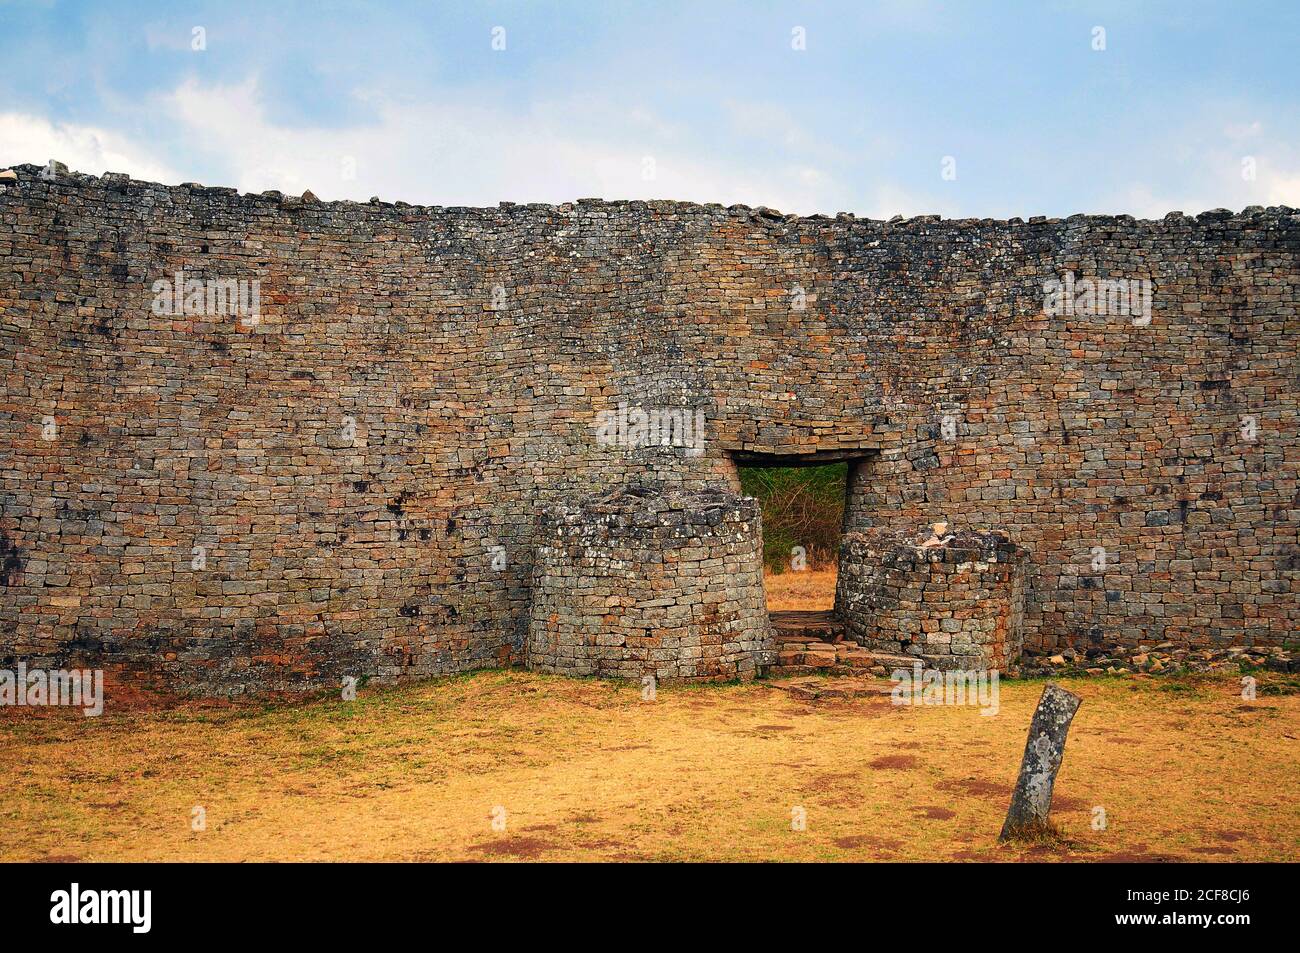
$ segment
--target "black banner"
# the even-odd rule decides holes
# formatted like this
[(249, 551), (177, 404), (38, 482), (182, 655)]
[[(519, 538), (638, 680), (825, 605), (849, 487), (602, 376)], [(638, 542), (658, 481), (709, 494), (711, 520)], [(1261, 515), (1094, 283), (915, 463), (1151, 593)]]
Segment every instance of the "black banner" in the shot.
[(504, 929), (530, 937), (570, 933), (577, 926), (620, 934), (638, 924), (659, 935), (680, 919), (698, 939), (700, 921), (717, 923), (720, 933), (731, 933), (751, 919), (806, 930), (821, 922), (871, 922), (874, 937), (895, 922), (915, 942), (926, 924), (948, 933), (968, 919), (971, 930), (1046, 929), (1074, 938), (1104, 934), (1178, 937), (1180, 942), (1197, 933), (1224, 943), (1290, 922), (1282, 906), (1293, 871), (1286, 866), (1245, 864), (989, 865), (729, 865), (725, 872), (694, 865), (541, 865), (265, 864), (83, 864), (17, 865), (0, 865), (6, 938), (13, 940), (34, 935), (80, 939), (111, 935), (128, 943), (195, 937), (211, 941), (278, 938), (337, 940), (432, 924), (481, 924), (498, 939)]

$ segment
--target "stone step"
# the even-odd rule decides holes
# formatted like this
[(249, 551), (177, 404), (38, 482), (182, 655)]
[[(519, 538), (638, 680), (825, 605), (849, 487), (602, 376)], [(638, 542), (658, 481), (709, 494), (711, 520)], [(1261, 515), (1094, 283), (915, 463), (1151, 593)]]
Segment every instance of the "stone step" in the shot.
[(781, 646), (778, 650), (778, 664), (804, 664), (814, 666), (821, 664), (839, 664), (860, 667), (869, 667), (875, 663), (877, 657), (869, 651), (861, 648), (854, 643), (845, 642), (837, 644), (825, 643), (807, 643)]
[(896, 669), (906, 669), (910, 670), (919, 657), (871, 650), (866, 650), (871, 652), (879, 663), (887, 667), (891, 672)]
[(857, 676), (869, 675), (885, 676), (900, 668), (910, 669), (914, 661), (912, 657), (868, 649), (846, 638), (843, 623), (830, 611), (811, 611), (789, 610), (770, 613), (776, 639), (777, 660), (769, 673), (776, 676), (822, 674)]
[(844, 635), (844, 625), (830, 610), (820, 611), (785, 610), (770, 613), (770, 617), (778, 645), (791, 641), (795, 642), (812, 640), (831, 642), (843, 641)]
[(850, 699), (867, 695), (889, 695), (894, 687), (889, 681), (858, 672), (847, 677), (831, 678), (785, 678), (766, 682), (767, 687), (788, 693), (793, 697), (808, 701), (820, 699)]

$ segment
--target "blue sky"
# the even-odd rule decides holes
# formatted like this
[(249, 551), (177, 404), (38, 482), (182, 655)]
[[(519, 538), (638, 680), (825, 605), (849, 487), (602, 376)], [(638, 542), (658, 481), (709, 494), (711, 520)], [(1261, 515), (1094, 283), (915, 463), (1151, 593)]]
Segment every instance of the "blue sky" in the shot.
[[(1286, 2), (829, 2), (515, 2), (101, 3), (0, 1), (0, 166), (57, 158), (82, 172), (126, 171), (137, 177), (344, 198), (452, 205), (564, 201), (582, 197), (680, 199), (770, 206), (790, 212), (978, 216), (1126, 212), (1151, 218), (1167, 211), (1300, 203), (1300, 3)], [(495, 27), (504, 28), (504, 49), (492, 49)]]

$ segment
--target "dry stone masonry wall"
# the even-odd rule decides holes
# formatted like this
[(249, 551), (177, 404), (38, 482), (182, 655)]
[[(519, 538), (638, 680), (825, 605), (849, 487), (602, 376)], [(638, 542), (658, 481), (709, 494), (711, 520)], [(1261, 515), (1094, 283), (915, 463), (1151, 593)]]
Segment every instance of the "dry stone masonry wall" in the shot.
[[(0, 185), (0, 660), (48, 666), (102, 664), (115, 679), (203, 694), (333, 687), (346, 676), (394, 679), (523, 662), (530, 629), (539, 513), (653, 475), (667, 490), (739, 489), (736, 460), (854, 459), (847, 529), (906, 528), (947, 519), (955, 528), (992, 527), (1026, 550), (1023, 639), (1037, 649), (1167, 640), (1186, 645), (1283, 644), (1300, 628), (1297, 381), (1300, 221), (1284, 206), (1140, 221), (1121, 215), (1002, 221), (785, 216), (770, 210), (663, 202), (600, 202), (474, 209), (329, 202), (187, 184), (174, 187), (23, 164)], [(642, 425), (675, 415), (691, 432)]]

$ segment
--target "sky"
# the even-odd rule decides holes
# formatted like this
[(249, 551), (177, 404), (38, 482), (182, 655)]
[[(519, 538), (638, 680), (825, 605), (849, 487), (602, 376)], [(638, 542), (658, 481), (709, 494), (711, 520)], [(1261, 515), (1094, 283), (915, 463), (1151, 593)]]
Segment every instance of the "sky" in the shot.
[(76, 171), (298, 194), (309, 188), (322, 199), (384, 200), (443, 206), (654, 198), (768, 206), (787, 213), (975, 217), (1125, 213), (1144, 217), (1255, 205), (1300, 205), (1300, 4), (1294, 1), (937, 2), (922, 0), (767, 2), (576, 0), (372, 2), (80, 2), (0, 0), (0, 167), (58, 159)]

